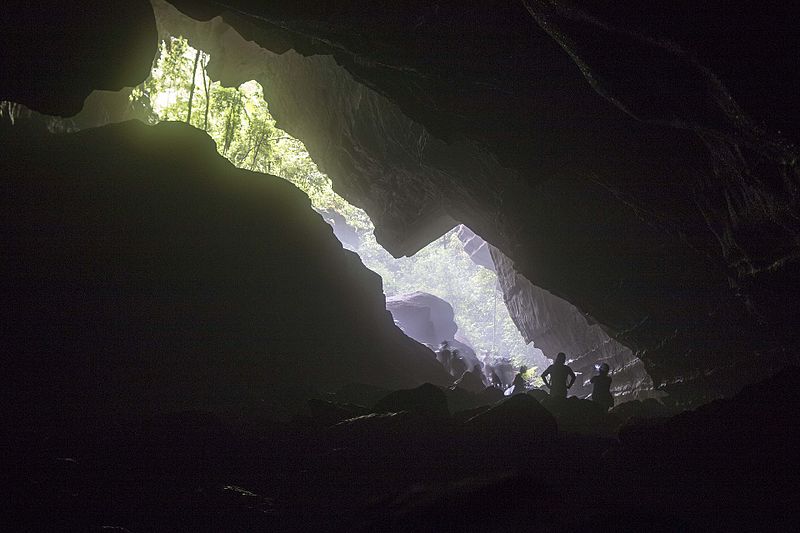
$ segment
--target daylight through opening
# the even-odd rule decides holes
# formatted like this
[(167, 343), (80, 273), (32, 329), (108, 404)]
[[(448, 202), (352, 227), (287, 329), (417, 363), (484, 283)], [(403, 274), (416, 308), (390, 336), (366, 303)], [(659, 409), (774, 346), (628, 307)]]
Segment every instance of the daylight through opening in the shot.
[[(388, 308), (398, 326), (409, 336), (435, 350), (446, 340), (459, 355), (447, 369), (456, 377), (476, 364), (494, 369), (505, 385), (510, 384), (519, 366), (526, 366), (530, 385), (539, 384), (537, 373), (545, 361), (541, 351), (525, 342), (510, 316), (499, 287), (486, 244), (466, 227), (457, 226), (412, 256), (396, 259), (375, 240), (373, 224), (366, 212), (350, 204), (333, 190), (331, 180), (318, 169), (302, 142), (277, 127), (259, 82), (252, 80), (235, 87), (225, 87), (208, 76), (209, 53), (193, 48), (183, 36), (161, 40), (160, 53), (147, 80), (131, 92), (131, 103), (143, 119), (152, 124), (162, 121), (181, 121), (206, 131), (215, 142), (219, 153), (239, 168), (276, 175), (291, 182), (307, 194), (314, 208), (331, 226), (343, 246), (359, 255), (363, 263), (382, 278)], [(464, 247), (469, 243), (470, 254)]]

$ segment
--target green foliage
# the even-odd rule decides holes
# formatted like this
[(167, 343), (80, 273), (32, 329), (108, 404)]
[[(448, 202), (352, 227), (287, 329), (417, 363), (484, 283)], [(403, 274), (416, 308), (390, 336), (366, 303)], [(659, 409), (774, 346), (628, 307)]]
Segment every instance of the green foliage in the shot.
[[(161, 53), (148, 79), (133, 91), (131, 98), (152, 110), (152, 121), (186, 121), (192, 92), (191, 124), (206, 131), (214, 140), (220, 153), (238, 167), (279, 176), (290, 181), (307, 194), (315, 208), (338, 211), (359, 234), (361, 244), (356, 250), (365, 265), (383, 278), (385, 293), (389, 296), (417, 291), (425, 291), (445, 299), (453, 305), (460, 332), (479, 353), (484, 351), (511, 357), (516, 364), (532, 365), (534, 348), (526, 346), (510, 317), (501, 296), (496, 289), (496, 274), (477, 265), (465, 253), (454, 229), (410, 258), (395, 259), (378, 244), (373, 234), (374, 227), (365, 212), (351, 205), (332, 190), (331, 180), (319, 171), (302, 143), (276, 127), (259, 84), (253, 80), (235, 88), (227, 88), (207, 78), (208, 55), (193, 49), (183, 37), (177, 37), (160, 43)], [(199, 56), (196, 71), (193, 65)]]

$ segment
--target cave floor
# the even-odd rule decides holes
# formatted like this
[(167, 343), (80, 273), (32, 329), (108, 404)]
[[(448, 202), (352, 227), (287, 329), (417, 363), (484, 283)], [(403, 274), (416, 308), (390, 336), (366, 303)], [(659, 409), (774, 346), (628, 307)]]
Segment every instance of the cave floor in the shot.
[(524, 529), (563, 530), (704, 530), (779, 529), (796, 519), (798, 497), (794, 443), (796, 398), (777, 409), (775, 382), (675, 417), (630, 421), (613, 436), (559, 432), (550, 438), (522, 428), (477, 434), (456, 417), (437, 419), (409, 413), (361, 417), (342, 426), (306, 416), (287, 423), (237, 422), (198, 412), (154, 417), (144, 421), (86, 417), (56, 428), (22, 430), (18, 424), (4, 424), (5, 498), (12, 503), (10, 519), (22, 531), (98, 531), (103, 527), (124, 527), (123, 531), (428, 531), (461, 530), (512, 531)]

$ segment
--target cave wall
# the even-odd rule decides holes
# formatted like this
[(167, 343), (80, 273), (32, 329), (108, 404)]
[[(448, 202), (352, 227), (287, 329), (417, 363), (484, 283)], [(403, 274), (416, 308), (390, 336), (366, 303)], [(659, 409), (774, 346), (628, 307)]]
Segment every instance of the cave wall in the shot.
[(166, 123), (151, 127), (133, 121), (72, 134), (54, 135), (12, 127), (0, 128), (0, 139), (10, 155), (1, 159), (3, 256), (0, 262), (3, 333), (2, 353), (4, 413), (27, 425), (48, 417), (70, 416), (99, 407), (124, 414), (190, 409), (229, 410), (269, 417), (288, 416), (302, 399), (354, 382), (387, 388), (409, 387), (429, 382), (446, 385), (450, 379), (429, 350), (402, 334), (386, 310), (380, 277), (365, 268), (356, 255), (344, 249), (301, 191), (281, 178), (239, 170), (220, 157), (207, 135), (184, 124)]
[[(474, 211), (482, 200), (463, 187), (452, 188), (452, 176), (461, 176), (475, 182), (487, 182), (509, 173), (484, 151), (457, 143), (450, 145), (434, 139), (420, 144), (429, 135), (423, 127), (398, 112), (397, 107), (380, 94), (357, 83), (350, 74), (328, 56), (304, 57), (291, 50), (276, 54), (246, 41), (219, 17), (204, 23), (188, 18), (166, 2), (153, 0), (160, 36), (182, 35), (212, 55), (209, 70), (213, 77), (232, 87), (253, 78), (261, 83), (271, 110), (279, 125), (305, 142), (316, 161), (336, 166), (322, 167), (334, 177), (336, 188), (357, 202), (367, 197), (370, 215), (378, 214), (376, 235), (381, 239), (386, 223), (395, 230), (400, 224), (406, 232), (412, 231), (414, 209), (430, 209), (429, 204), (444, 214), (441, 221), (448, 229), (453, 224), (451, 206), (471, 205)], [(512, 261), (503, 261), (500, 286), (512, 315), (525, 338), (552, 358), (560, 351), (567, 351), (586, 381), (598, 360), (609, 361), (614, 369), (616, 393), (624, 398), (648, 395), (653, 383), (629, 349), (610, 339), (598, 325), (590, 326), (585, 316), (573, 306), (534, 286), (514, 270)], [(463, 225), (458, 233), (467, 251), (478, 264), (494, 270), (491, 246)], [(443, 339), (452, 339), (453, 335), (427, 339), (412, 334), (412, 338), (435, 345)], [(424, 188), (409, 191), (399, 188), (423, 183)], [(547, 313), (532, 313), (533, 308), (558, 309)], [(432, 238), (424, 234), (416, 237), (415, 244)], [(574, 392), (585, 396), (591, 391), (581, 387)], [(368, 189), (353, 193), (363, 183)], [(396, 254), (399, 243), (390, 241)], [(398, 204), (398, 192), (405, 199)]]
[(373, 216), (380, 242), (396, 255), (411, 253), (458, 221), (466, 224), (512, 259), (515, 270), (534, 285), (570, 302), (585, 316), (591, 316), (640, 358), (654, 382), (677, 394), (681, 388), (725, 393), (797, 359), (798, 216), (796, 34), (788, 4), (771, 10), (748, 2), (658, 2), (639, 7), (592, 2), (507, 1), (501, 2), (416, 2), (387, 5), (365, 1), (268, 3), (232, 0), (226, 8), (197, 0), (175, 1), (177, 7), (201, 21), (220, 15), (242, 35), (265, 49), (296, 60), (292, 73), (319, 62), (303, 79), (337, 104), (318, 117), (315, 127), (303, 128), (305, 109), (274, 108), (282, 126), (306, 141), (320, 167), (332, 177), (338, 192)]
[[(797, 179), (794, 143), (797, 77), (791, 66), (797, 38), (783, 39), (791, 30), (789, 20), (744, 2), (702, 4), (660, 2), (645, 9), (610, 6), (598, 3), (513, 2), (447, 2), (387, 6), (357, 1), (329, 4), (256, 5), (241, 0), (232, 5), (263, 27), (285, 29), (294, 48), (306, 54), (330, 54), (360, 82), (383, 94), (436, 138), (483, 148), (509, 172), (488, 176), (449, 176), (448, 194), (440, 206), (511, 257), (518, 272), (537, 286), (563, 298), (597, 320), (640, 357), (656, 384), (710, 390), (726, 382), (730, 390), (786, 364), (797, 345), (795, 314)], [(399, 232), (394, 249), (390, 233), (384, 233), (383, 245), (402, 254), (408, 228), (385, 218), (378, 222)], [(366, 187), (344, 187), (340, 191), (353, 201)], [(194, 2), (180, 1), (178, 7), (198, 17)], [(393, 202), (414, 198), (397, 189)], [(776, 68), (767, 70), (759, 60), (767, 57)], [(245, 26), (223, 13), (239, 30)], [(479, 193), (478, 206), (468, 200)], [(411, 177), (414, 184), (430, 178)]]
[(6, 0), (2, 6), (6, 22), (0, 36), (0, 100), (10, 100), (50, 115), (72, 116), (82, 109), (85, 98), (94, 90), (117, 91), (127, 86), (135, 86), (149, 75), (152, 59), (157, 50), (155, 17), (148, 0), (130, 0), (123, 2), (107, 2), (99, 0), (82, 0), (79, 5), (69, 0), (50, 0), (46, 2), (29, 2), (25, 0)]
[(596, 373), (595, 365), (604, 362), (609, 364), (613, 381), (611, 389), (618, 402), (663, 396), (655, 387), (641, 360), (637, 358), (629, 348), (610, 336), (601, 325), (581, 312), (573, 305), (545, 290), (535, 286), (516, 270), (513, 263), (502, 251), (487, 243), (463, 224), (459, 229), (458, 236), (467, 252), (475, 263), (495, 272), (498, 278), (498, 289), (502, 294), (512, 319), (527, 343), (531, 343), (552, 361), (560, 351), (567, 355), (567, 362), (579, 377), (571, 390), (572, 395), (586, 398), (591, 392), (590, 377)]
[(581, 397), (587, 397), (593, 390), (589, 380), (596, 372), (595, 365), (604, 362), (610, 365), (612, 381), (611, 390), (618, 402), (659, 396), (641, 360), (636, 357), (631, 349), (610, 336), (602, 326), (568, 302), (541, 288), (535, 286), (517, 272), (512, 261), (496, 248), (490, 247), (505, 302), (515, 323), (527, 342), (531, 342), (552, 360), (560, 352), (567, 354), (567, 363), (579, 376), (569, 394)]

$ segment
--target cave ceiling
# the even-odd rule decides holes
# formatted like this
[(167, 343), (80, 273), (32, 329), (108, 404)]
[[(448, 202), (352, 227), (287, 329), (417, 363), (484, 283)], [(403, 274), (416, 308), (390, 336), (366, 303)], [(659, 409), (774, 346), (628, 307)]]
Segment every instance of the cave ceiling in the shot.
[[(412, 253), (457, 221), (467, 225), (513, 261), (515, 271), (537, 286), (570, 302), (638, 356), (655, 382), (676, 391), (689, 384), (738, 386), (786, 363), (797, 347), (798, 215), (798, 39), (789, 5), (767, 8), (752, 2), (655, 1), (632, 6), (602, 2), (472, 1), (382, 3), (363, 0), (276, 2), (229, 0), (224, 8), (213, 2), (178, 0), (173, 5), (197, 21), (220, 16), (245, 38), (277, 54), (292, 53), (327, 61), (384, 98), (432, 139), (417, 149), (417, 168), (381, 143), (366, 144), (363, 133), (337, 138), (339, 149), (318, 154), (312, 153), (343, 196), (372, 215), (380, 242), (396, 256)], [(0, 38), (2, 47), (18, 53), (1, 56), (0, 96), (46, 113), (72, 115), (90, 90), (133, 86), (145, 78), (156, 50), (155, 25), (147, 2), (126, 2), (125, 17), (100, 2), (85, 2), (83, 10), (59, 1), (58, 22), (48, 23), (41, 9), (16, 1), (4, 10), (18, 22)], [(395, 140), (397, 119), (386, 119), (386, 107), (375, 107), (373, 136)], [(460, 168), (451, 159), (460, 153), (470, 160)]]

